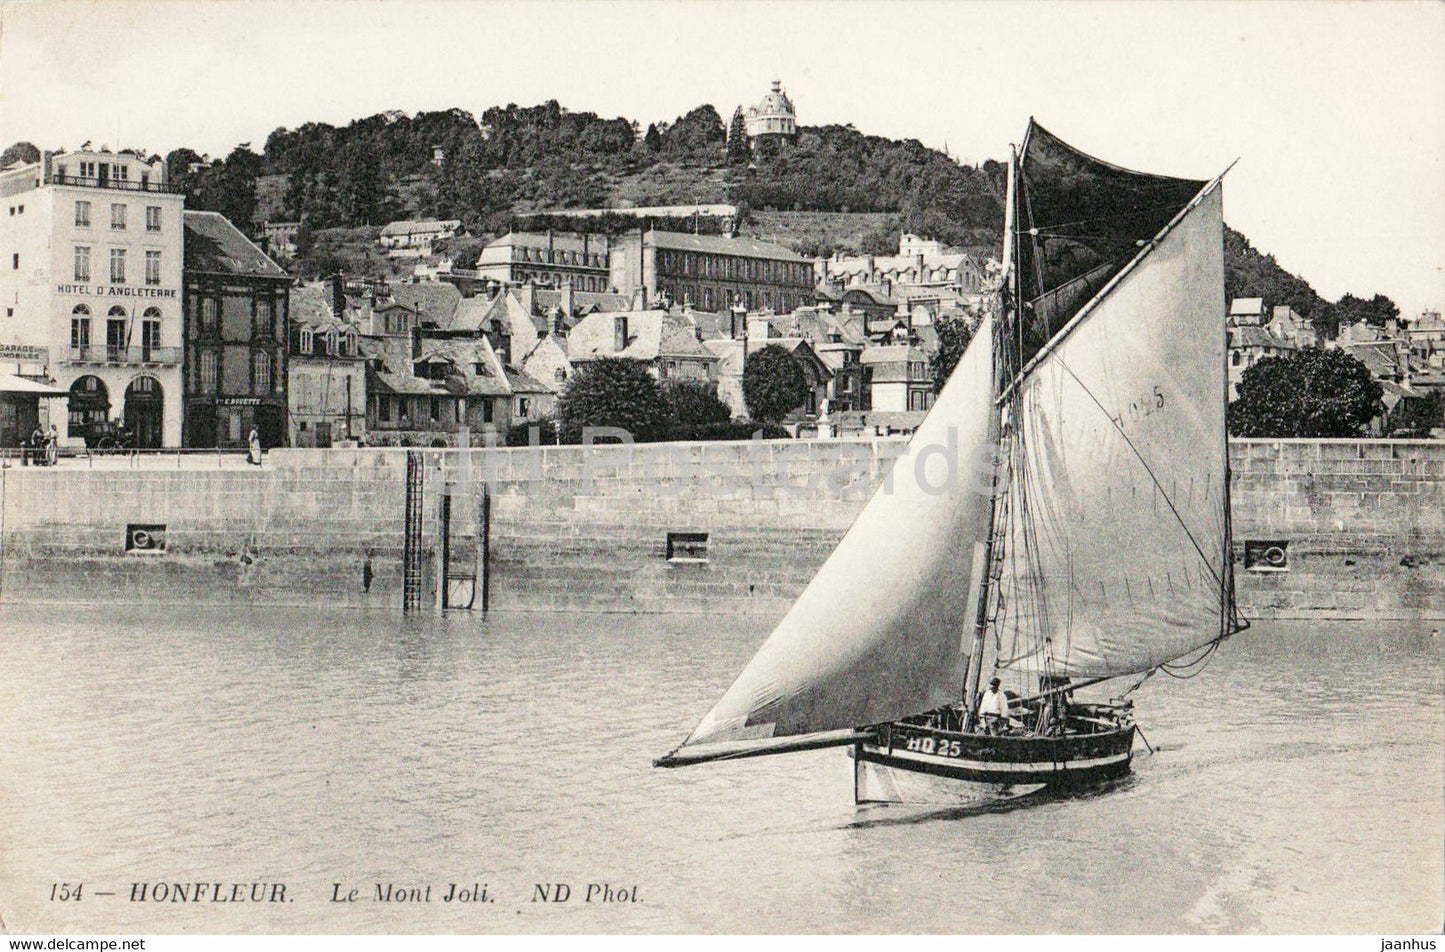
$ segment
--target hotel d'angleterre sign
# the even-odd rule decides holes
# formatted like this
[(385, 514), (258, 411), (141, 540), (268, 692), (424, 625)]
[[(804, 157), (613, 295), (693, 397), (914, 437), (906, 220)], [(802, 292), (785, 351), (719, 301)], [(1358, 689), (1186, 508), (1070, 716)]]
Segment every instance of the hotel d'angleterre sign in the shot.
[(147, 286), (139, 287), (124, 285), (114, 285), (60, 284), (57, 288), (57, 293), (110, 298), (128, 297), (135, 298), (160, 298), (177, 299), (179, 290), (172, 288), (163, 288)]

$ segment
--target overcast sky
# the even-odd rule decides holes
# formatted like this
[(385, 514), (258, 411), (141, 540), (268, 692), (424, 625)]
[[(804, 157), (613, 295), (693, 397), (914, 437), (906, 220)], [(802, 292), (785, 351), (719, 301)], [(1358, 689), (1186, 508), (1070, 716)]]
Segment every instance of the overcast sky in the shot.
[(970, 162), (1003, 157), (1031, 116), (1084, 150), (1130, 168), (1208, 178), (1239, 158), (1225, 185), (1226, 220), (1325, 295), (1387, 293), (1410, 315), (1445, 304), (1445, 4), (1433, 2), (1154, 3), (772, 2), (478, 2), (214, 0), (183, 2), (12, 0), (0, 4), (0, 146), (26, 139), (44, 148), (74, 147), (85, 141), (162, 152), (184, 145), (219, 156), (247, 140), (259, 151), (271, 130), (315, 120), (339, 124), (384, 110), (468, 109), (556, 100), (569, 109), (648, 122), (671, 119), (709, 102), (727, 119), (735, 106), (759, 100), (773, 77), (783, 80), (804, 124), (849, 123), (872, 135), (916, 138)]

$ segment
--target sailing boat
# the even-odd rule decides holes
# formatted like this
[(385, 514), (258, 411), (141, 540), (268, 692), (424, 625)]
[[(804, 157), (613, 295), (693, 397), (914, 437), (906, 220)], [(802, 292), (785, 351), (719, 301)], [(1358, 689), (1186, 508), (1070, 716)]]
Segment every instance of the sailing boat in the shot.
[[(1073, 691), (1111, 679), (1191, 669), (1244, 624), (1234, 606), (1225, 409), (1227, 396), (1221, 176), (1207, 182), (1132, 172), (1085, 155), (1033, 122), (1010, 158), (1002, 277), (998, 295), (929, 415), (844, 538), (736, 681), (679, 747), (654, 763), (671, 766), (831, 746), (852, 747), (857, 799), (901, 799), (905, 779), (1055, 787), (1094, 782), (1128, 772), (1137, 731), (1127, 690), (1108, 703), (1076, 702)], [(979, 690), (985, 670), (1005, 683), (1006, 717), (980, 715)]]

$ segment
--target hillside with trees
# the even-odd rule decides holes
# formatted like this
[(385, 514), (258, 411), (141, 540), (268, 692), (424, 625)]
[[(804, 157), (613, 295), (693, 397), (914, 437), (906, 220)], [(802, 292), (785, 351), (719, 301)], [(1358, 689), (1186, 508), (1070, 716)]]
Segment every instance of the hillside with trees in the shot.
[[(918, 142), (867, 135), (847, 124), (800, 128), (795, 145), (753, 155), (746, 144), (741, 110), (734, 110), (727, 124), (712, 105), (702, 105), (673, 120), (649, 123), (571, 111), (552, 100), (537, 106), (490, 107), (478, 117), (462, 109), (415, 113), (388, 111), (339, 126), (316, 122), (272, 132), (258, 152), (245, 142), (217, 160), (180, 147), (166, 156), (170, 178), (187, 192), (187, 207), (218, 211), (244, 227), (258, 219), (304, 221), (308, 251), (301, 254), (300, 269), (313, 274), (338, 266), (388, 270), (367, 245), (382, 224), (402, 218), (459, 218), (473, 237), (499, 234), (514, 225), (571, 228), (571, 220), (528, 218), (546, 209), (728, 202), (741, 207), (743, 233), (781, 241), (808, 257), (833, 253), (886, 253), (895, 250), (898, 230), (911, 231), (983, 254), (998, 253), (1006, 169), (998, 160), (967, 166)], [(1381, 324), (1399, 312), (1388, 298), (1346, 296), (1333, 305), (1234, 230), (1225, 229), (1228, 297), (1263, 297), (1268, 305), (1288, 305), (1331, 336), (1341, 320)], [(11, 145), (0, 164), (38, 159), (40, 149), (28, 142)], [(636, 226), (636, 219), (616, 215), (594, 224), (614, 231)], [(474, 260), (476, 247), (466, 246), (462, 256)]]

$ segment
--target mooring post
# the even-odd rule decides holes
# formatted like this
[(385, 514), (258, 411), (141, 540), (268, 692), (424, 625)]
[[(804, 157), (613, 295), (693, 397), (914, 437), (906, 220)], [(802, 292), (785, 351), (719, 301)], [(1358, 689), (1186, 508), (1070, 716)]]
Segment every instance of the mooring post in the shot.
[(490, 583), (489, 573), (490, 553), (490, 495), (488, 483), (484, 480), (482, 484), (482, 491), (479, 508), (478, 542), (476, 550), (477, 570), (475, 574), (476, 582), (481, 588), (481, 607), (484, 614), (489, 609)]
[(424, 472), (421, 454), (414, 451), (407, 451), (407, 470), (403, 559), (404, 611), (413, 611), (420, 609), (422, 582), (421, 545)]
[(444, 484), (442, 493), (438, 501), (439, 535), (438, 545), (437, 588), (436, 606), (439, 611), (449, 608), (450, 542), (451, 488), (450, 484)]

